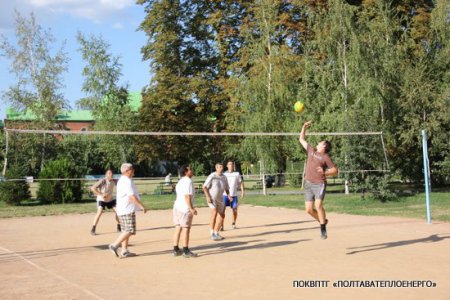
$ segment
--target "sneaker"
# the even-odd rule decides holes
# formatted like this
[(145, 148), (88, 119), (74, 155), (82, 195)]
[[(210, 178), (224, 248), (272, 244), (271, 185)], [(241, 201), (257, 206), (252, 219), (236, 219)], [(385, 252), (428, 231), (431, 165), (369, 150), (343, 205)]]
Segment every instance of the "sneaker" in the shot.
[(119, 257), (117, 250), (118, 248), (114, 246), (113, 246), (111, 243), (108, 247), (111, 252), (115, 254), (116, 257)]
[(232, 229), (236, 229), (236, 227), (235, 223), (232, 223)]
[(93, 227), (90, 232), (91, 235), (95, 236), (96, 235), (95, 228)]
[(218, 234), (214, 236), (213, 240), (215, 241), (219, 241), (224, 239), (224, 237), (223, 237), (219, 234)]
[(197, 257), (198, 255), (190, 250), (187, 250), (189, 251), (183, 253), (183, 257), (188, 258), (193, 257)]
[(321, 230), (321, 239), (327, 239), (327, 233), (326, 228), (325, 230)]
[(121, 225), (119, 224), (117, 224), (117, 232), (121, 232)]
[(136, 256), (136, 254), (128, 251), (124, 251), (126, 252), (121, 253), (121, 258), (124, 258)]
[(174, 250), (172, 251), (172, 255), (175, 257), (180, 256), (184, 253), (183, 252), (180, 248), (179, 250)]

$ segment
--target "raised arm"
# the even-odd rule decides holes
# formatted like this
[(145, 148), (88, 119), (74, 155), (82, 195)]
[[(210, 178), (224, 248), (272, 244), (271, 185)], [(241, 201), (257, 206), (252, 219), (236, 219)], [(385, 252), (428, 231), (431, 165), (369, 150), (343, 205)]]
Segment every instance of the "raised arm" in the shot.
[(308, 121), (303, 124), (299, 139), (299, 140), (301, 144), (304, 148), (306, 151), (308, 144), (306, 140), (306, 132), (307, 128), (311, 125), (312, 121)]

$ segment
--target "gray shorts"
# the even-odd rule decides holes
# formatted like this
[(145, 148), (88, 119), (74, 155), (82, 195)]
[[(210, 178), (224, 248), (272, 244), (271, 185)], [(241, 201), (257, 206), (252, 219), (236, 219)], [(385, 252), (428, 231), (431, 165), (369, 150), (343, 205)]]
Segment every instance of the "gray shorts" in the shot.
[(326, 192), (326, 183), (312, 183), (306, 180), (305, 179), (304, 192), (305, 201), (314, 201), (318, 199), (324, 200)]

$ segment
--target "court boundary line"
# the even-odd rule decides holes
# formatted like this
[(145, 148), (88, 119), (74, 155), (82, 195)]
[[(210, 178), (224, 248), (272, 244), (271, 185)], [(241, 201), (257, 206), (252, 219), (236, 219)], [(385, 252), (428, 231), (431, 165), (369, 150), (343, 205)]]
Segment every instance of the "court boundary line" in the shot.
[(96, 299), (101, 300), (105, 300), (105, 299), (85, 288), (81, 286), (76, 283), (72, 282), (64, 277), (49, 270), (33, 262), (21, 255), (13, 251), (8, 249), (1, 246), (0, 245), (0, 250), (11, 254), (17, 257), (18, 257), (30, 265), (41, 271), (47, 272), (47, 273), (60, 280), (84, 292), (90, 296)]

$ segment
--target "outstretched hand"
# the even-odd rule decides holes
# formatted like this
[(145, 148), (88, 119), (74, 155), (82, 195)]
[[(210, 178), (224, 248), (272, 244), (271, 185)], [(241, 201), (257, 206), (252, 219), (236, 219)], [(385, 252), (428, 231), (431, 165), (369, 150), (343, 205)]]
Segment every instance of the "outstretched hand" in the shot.
[(312, 120), (305, 122), (303, 126), (306, 128), (307, 128), (312, 124)]

